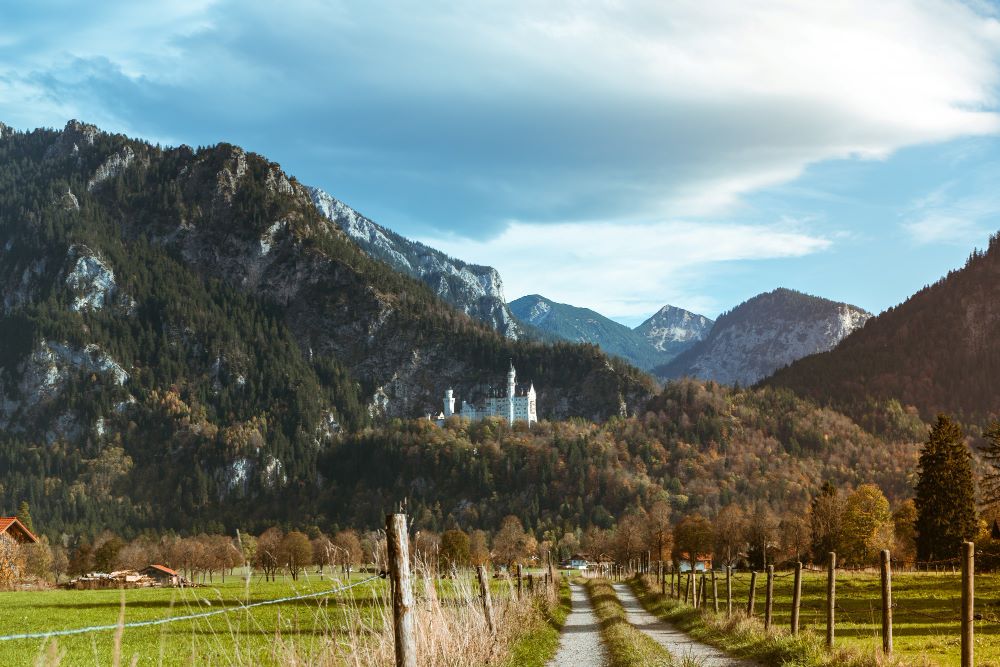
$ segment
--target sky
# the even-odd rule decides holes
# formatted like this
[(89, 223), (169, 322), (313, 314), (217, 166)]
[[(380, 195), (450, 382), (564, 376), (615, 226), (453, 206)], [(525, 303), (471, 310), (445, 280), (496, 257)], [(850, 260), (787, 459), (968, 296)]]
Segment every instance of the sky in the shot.
[(451, 2), (287, 0), (280, 3), (225, 0), (84, 3), (39, 0), (0, 6), (0, 120), (16, 128), (61, 127), (71, 117), (163, 144), (210, 145), (224, 140), (266, 155), (305, 184), (318, 186), (385, 226), (467, 261), (498, 268), (509, 300), (531, 293), (594, 310), (633, 326), (667, 303), (714, 317), (760, 292), (784, 286), (881, 312), (956, 268), (1000, 226), (1000, 7), (981, 0), (843, 0), (819, 3), (794, 0), (557, 1), (527, 0)]

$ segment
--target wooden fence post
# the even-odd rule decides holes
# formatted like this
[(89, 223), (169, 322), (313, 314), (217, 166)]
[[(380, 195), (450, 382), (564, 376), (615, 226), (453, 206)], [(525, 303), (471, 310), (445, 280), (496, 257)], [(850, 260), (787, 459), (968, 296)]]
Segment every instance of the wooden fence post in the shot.
[(754, 613), (755, 599), (755, 591), (757, 572), (755, 571), (751, 571), (750, 576), (750, 582), (747, 607), (747, 616), (752, 617)]
[(522, 565), (521, 563), (517, 563), (517, 596), (519, 600), (522, 598), (522, 586), (523, 582)]
[(533, 574), (529, 573), (528, 578), (528, 586), (529, 594), (533, 595), (535, 591), (535, 587), (534, 576)]
[(492, 601), (489, 587), (489, 583), (484, 565), (478, 565), (477, 570), (480, 588), (480, 594), (484, 610), (484, 612), (488, 628), (491, 634), (495, 633)]
[(732, 565), (726, 565), (726, 585), (727, 607), (727, 617), (731, 617), (733, 612), (732, 597), (732, 584), (731, 580), (732, 570)]
[(766, 591), (765, 614), (765, 630), (770, 630), (772, 623), (773, 597), (774, 569), (773, 563), (767, 566), (766, 577)]
[(791, 614), (791, 631), (792, 635), (797, 635), (799, 630), (799, 622), (801, 603), (801, 592), (802, 566), (802, 562), (796, 562), (794, 571), (793, 590), (793, 598)]
[(685, 577), (684, 596), (683, 601), (686, 605), (689, 599), (690, 585), (690, 575)]
[(387, 548), (390, 580), (392, 589), (396, 667), (417, 667), (414, 615), (413, 611), (414, 601), (410, 571), (406, 518), (405, 514), (391, 514), (386, 517)]
[(719, 605), (717, 583), (716, 572), (713, 565), (713, 568), (711, 574), (714, 611), (717, 615), (719, 612)]
[(665, 596), (667, 592), (666, 585), (666, 566), (661, 561), (661, 594)]
[(961, 572), (962, 576), (961, 582), (962, 586), (961, 603), (961, 667), (973, 667), (974, 649), (974, 543), (967, 541), (962, 544)]
[(835, 626), (835, 597), (836, 575), (836, 563), (837, 557), (835, 552), (829, 552), (827, 588), (827, 618), (826, 641), (827, 648), (830, 649), (834, 646)]
[(890, 551), (884, 549), (881, 553), (881, 578), (882, 600), (882, 644), (885, 655), (891, 655), (893, 649), (892, 626), (892, 609)]

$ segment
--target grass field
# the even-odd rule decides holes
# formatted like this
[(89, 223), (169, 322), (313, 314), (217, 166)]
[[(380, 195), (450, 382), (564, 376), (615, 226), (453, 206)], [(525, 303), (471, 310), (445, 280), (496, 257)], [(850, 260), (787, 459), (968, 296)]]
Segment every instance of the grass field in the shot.
[[(896, 573), (893, 577), (893, 632), (895, 655), (912, 659), (914, 664), (925, 658), (933, 664), (949, 667), (959, 665), (960, 627), (960, 574)], [(855, 647), (866, 653), (876, 652), (881, 646), (881, 599), (879, 575), (874, 572), (839, 572), (837, 577), (836, 642), (838, 646)], [(975, 613), (981, 616), (975, 623), (975, 643), (976, 665), (1000, 667), (1000, 574), (978, 574), (975, 579), (976, 597)], [(803, 575), (800, 627), (825, 637), (826, 617), (826, 573), (805, 571)], [(779, 572), (775, 578), (774, 627), (787, 631), (790, 621), (793, 580), (791, 572)], [(749, 573), (735, 573), (733, 580), (734, 610), (745, 610), (749, 589)], [(765, 574), (759, 573), (757, 580), (755, 615), (763, 619), (765, 605)], [(718, 586), (721, 610), (725, 611), (725, 574), (719, 573)], [(707, 606), (712, 608), (711, 587), (709, 582)]]
[[(116, 640), (117, 628), (49, 639), (32, 638), (0, 641), (0, 665), (31, 665), (42, 659), (43, 664), (89, 665), (132, 664), (147, 665), (370, 664), (386, 653), (386, 581), (379, 579), (358, 584), (371, 575), (352, 575), (355, 587), (346, 592), (277, 603), (245, 609), (244, 605), (341, 588), (346, 582), (312, 575), (295, 581), (283, 576), (273, 583), (254, 578), (249, 587), (238, 577), (227, 577), (226, 583), (186, 589), (146, 589), (85, 591), (63, 590), (0, 593), (0, 635), (46, 632), (118, 624), (121, 614), (125, 623), (161, 619), (231, 608), (228, 613), (152, 626), (123, 629), (120, 642)], [(440, 606), (423, 604), (429, 597), (425, 582), (417, 577), (414, 587), (420, 609), (433, 609), (418, 619), (418, 629), (425, 623), (451, 636), (448, 624), (470, 627), (482, 614), (471, 576), (460, 581), (446, 579), (434, 581), (430, 593), (441, 600)], [(491, 587), (500, 613), (528, 616), (503, 602), (510, 599), (510, 585), (495, 580)], [(512, 643), (538, 625), (511, 623), (514, 628), (504, 631), (501, 643)]]

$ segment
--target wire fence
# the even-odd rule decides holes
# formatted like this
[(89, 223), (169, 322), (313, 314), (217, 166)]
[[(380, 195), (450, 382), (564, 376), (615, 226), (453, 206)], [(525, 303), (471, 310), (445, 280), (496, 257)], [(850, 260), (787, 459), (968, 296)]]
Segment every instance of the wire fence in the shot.
[(13, 634), (0, 636), (0, 641), (24, 640), (29, 639), (43, 639), (105, 631), (163, 625), (172, 623), (206, 618), (238, 611), (243, 611), (258, 607), (285, 603), (305, 599), (336, 595), (380, 578), (380, 575), (374, 575), (363, 580), (335, 589), (273, 599), (247, 604), (240, 604), (221, 609), (165, 618), (104, 625), (98, 625), (72, 629)]

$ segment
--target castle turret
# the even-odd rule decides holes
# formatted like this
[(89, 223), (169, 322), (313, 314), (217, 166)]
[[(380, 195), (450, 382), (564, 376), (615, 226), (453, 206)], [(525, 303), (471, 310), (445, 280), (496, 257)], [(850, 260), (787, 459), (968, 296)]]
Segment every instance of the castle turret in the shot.
[(444, 414), (445, 418), (451, 417), (454, 414), (455, 400), (452, 387), (446, 390), (444, 400)]
[(509, 424), (513, 425), (515, 418), (515, 406), (514, 402), (516, 391), (516, 372), (512, 362), (507, 377), (507, 398), (508, 416)]

